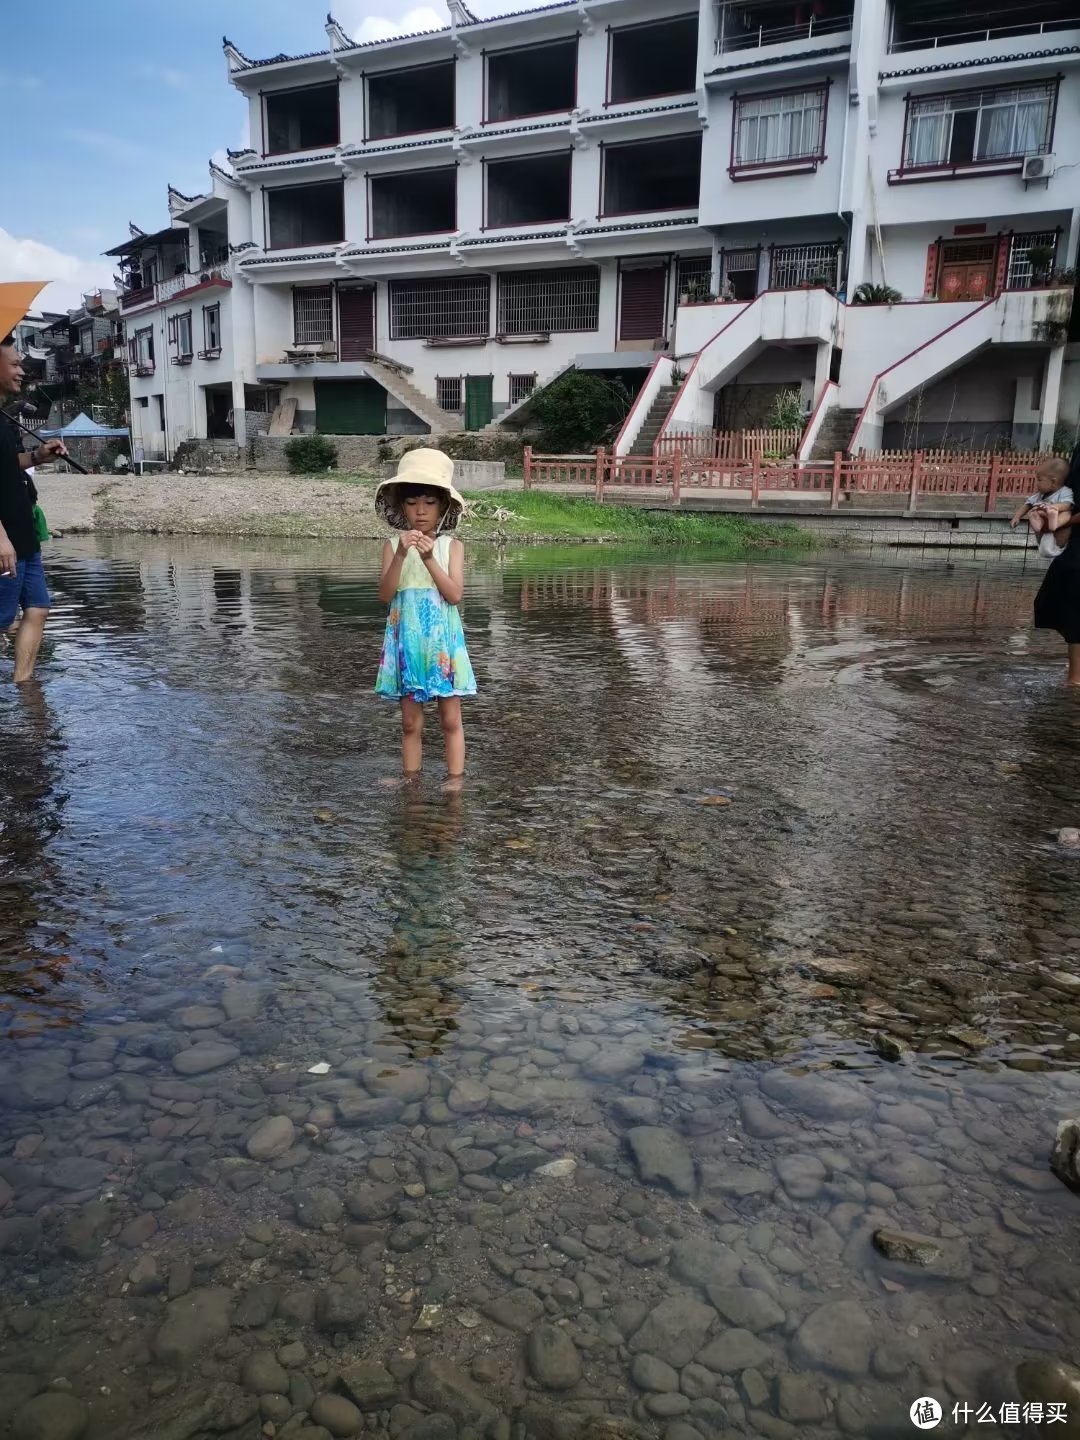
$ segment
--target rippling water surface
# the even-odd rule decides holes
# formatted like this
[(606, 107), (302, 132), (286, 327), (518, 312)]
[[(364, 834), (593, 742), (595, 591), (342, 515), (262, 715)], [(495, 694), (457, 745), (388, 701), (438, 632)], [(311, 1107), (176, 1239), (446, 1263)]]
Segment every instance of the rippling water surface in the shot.
[(1076, 1199), (1046, 1168), (1057, 1121), (1080, 1111), (1080, 918), (1073, 900), (1079, 861), (1054, 842), (1058, 827), (1079, 824), (1080, 699), (1061, 690), (1061, 648), (1028, 630), (1035, 575), (1020, 568), (818, 559), (741, 564), (576, 551), (472, 559), (465, 620), (483, 695), (466, 708), (471, 774), (463, 796), (443, 796), (437, 725), (420, 787), (396, 791), (396, 713), (370, 695), (382, 630), (373, 549), (123, 539), (59, 543), (49, 558), (58, 600), (37, 691), (0, 687), (0, 1424), (18, 1440), (381, 1435), (422, 1439), (906, 1435), (915, 1397), (972, 1410), (972, 1433), (1010, 1435), (1020, 1361), (1073, 1358), (1080, 1344)]

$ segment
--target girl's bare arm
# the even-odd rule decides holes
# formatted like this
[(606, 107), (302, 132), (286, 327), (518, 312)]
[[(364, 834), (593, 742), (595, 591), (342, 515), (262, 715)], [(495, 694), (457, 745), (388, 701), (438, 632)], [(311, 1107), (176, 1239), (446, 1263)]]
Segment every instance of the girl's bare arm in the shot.
[(444, 600), (451, 605), (459, 605), (463, 596), (464, 548), (460, 540), (452, 539), (447, 569), (445, 571), (435, 558), (434, 545), (423, 555), (423, 559), (434, 582)]
[(406, 553), (406, 549), (403, 543), (395, 548), (390, 541), (385, 541), (383, 549), (378, 594), (380, 602), (389, 603), (396, 593)]

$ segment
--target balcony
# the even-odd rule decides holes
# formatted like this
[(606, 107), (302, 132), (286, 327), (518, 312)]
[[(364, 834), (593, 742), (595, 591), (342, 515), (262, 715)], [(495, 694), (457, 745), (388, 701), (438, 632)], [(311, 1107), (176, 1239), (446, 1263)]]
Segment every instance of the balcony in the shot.
[(990, 9), (977, 10), (970, 0), (898, 0), (893, 9), (888, 51), (895, 53), (998, 41), (1025, 36), (1052, 36), (1063, 31), (1080, 29), (1076, 6), (1071, 0), (1009, 0)]
[(125, 314), (149, 304), (162, 304), (189, 290), (206, 283), (212, 282), (232, 285), (231, 262), (225, 261), (198, 272), (185, 272), (154, 283), (121, 293), (119, 297), (120, 311)]
[(719, 0), (717, 7), (715, 53), (723, 55), (774, 46), (811, 48), (832, 40), (839, 43), (842, 36), (850, 42), (853, 25), (854, 0), (807, 0), (803, 3), (780, 0)]

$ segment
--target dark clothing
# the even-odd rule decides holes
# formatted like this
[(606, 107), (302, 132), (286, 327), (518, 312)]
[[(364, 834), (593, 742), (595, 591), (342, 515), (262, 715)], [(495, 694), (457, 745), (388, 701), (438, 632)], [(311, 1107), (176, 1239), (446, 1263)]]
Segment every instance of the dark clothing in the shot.
[[(1036, 628), (1056, 630), (1068, 644), (1080, 644), (1080, 532), (1080, 527), (1070, 526), (1069, 540), (1062, 554), (1051, 563), (1034, 602), (1034, 623)], [(1080, 444), (1072, 454), (1069, 474), (1064, 484), (1071, 487), (1080, 483)]]
[(19, 455), (22, 449), (17, 428), (4, 416), (0, 416), (0, 523), (12, 544), (19, 560), (30, 559), (40, 551), (41, 543), (36, 532), (33, 510), (37, 502), (37, 492), (32, 480), (22, 469), (19, 463)]

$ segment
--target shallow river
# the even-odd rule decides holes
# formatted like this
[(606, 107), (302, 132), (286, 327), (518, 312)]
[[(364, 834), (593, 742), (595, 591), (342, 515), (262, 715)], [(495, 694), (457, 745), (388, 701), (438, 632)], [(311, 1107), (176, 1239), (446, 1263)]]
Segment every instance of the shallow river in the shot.
[(506, 1440), (911, 1435), (914, 1400), (934, 1396), (946, 1413), (938, 1434), (1025, 1434), (1016, 1365), (1080, 1353), (1078, 1201), (1047, 1169), (1057, 1121), (1080, 1111), (1080, 864), (1052, 834), (1079, 821), (1080, 697), (1062, 690), (1062, 646), (1029, 630), (1034, 569), (817, 558), (740, 564), (569, 551), (473, 561), (465, 621), (483, 695), (466, 708), (471, 773), (464, 795), (444, 796), (437, 725), (420, 787), (396, 791), (396, 713), (370, 695), (382, 631), (372, 552), (356, 545), (276, 547), (133, 539), (60, 542), (48, 557), (58, 600), (37, 690), (0, 689), (0, 1434), (30, 1440), (355, 1435)]

